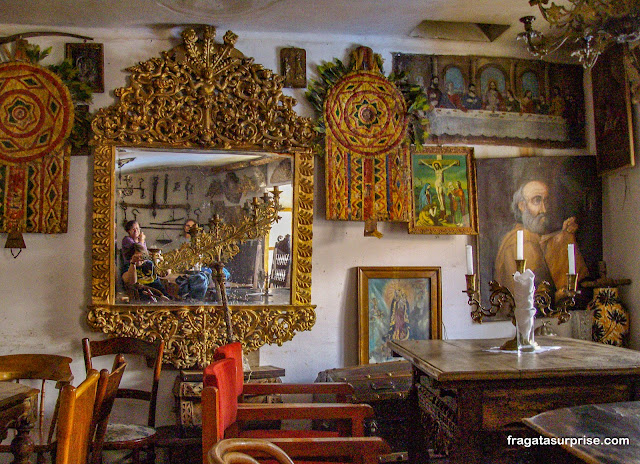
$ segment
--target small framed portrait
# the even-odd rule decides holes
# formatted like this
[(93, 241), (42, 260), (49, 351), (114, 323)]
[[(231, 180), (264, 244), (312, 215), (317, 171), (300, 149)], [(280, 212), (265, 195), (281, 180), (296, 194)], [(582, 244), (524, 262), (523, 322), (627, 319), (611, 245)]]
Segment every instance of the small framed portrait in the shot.
[(441, 271), (440, 267), (358, 267), (359, 359), (359, 364), (367, 364), (394, 360), (386, 342), (393, 339), (408, 340), (441, 339)]
[(436, 147), (424, 146), (411, 154), (411, 184), (412, 190), (411, 199), (412, 205), (409, 226), (409, 234), (443, 234), (474, 235), (478, 233), (475, 175), (473, 148), (467, 147)]
[(306, 50), (299, 48), (283, 48), (280, 53), (281, 61), (281, 71), (284, 78), (284, 87), (289, 88), (303, 88), (307, 86), (306, 71)]
[(79, 70), (78, 78), (89, 85), (94, 93), (104, 93), (104, 59), (103, 44), (97, 43), (65, 43), (65, 58), (70, 59), (75, 66)]

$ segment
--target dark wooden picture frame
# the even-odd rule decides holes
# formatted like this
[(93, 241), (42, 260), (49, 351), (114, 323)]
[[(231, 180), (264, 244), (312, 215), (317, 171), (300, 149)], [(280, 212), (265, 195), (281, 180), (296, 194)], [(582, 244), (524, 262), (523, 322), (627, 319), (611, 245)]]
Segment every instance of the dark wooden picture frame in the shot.
[[(548, 197), (544, 199), (546, 222), (543, 233), (536, 236), (525, 231), (524, 256), (528, 266), (536, 275), (536, 284), (545, 279), (551, 284), (552, 297), (558, 296), (557, 291), (566, 286), (566, 274), (568, 270), (568, 256), (564, 233), (571, 233), (575, 236), (576, 264), (579, 273), (578, 280), (598, 278), (598, 261), (602, 259), (602, 214), (601, 179), (597, 175), (595, 156), (546, 156), (542, 157), (497, 158), (480, 158), (476, 160), (479, 229), (476, 267), (479, 276), (482, 301), (485, 307), (489, 307), (490, 283), (493, 279), (501, 285), (513, 288), (511, 267), (515, 268), (515, 229), (524, 228), (522, 214), (513, 210), (519, 209), (520, 203), (514, 202), (515, 192), (522, 186), (533, 182), (544, 183), (548, 189)], [(578, 295), (576, 309), (583, 309), (587, 292), (582, 288), (582, 293)], [(504, 314), (484, 320), (490, 321), (506, 319)], [(543, 250), (544, 259), (539, 255), (538, 246)], [(588, 277), (584, 271), (584, 265), (588, 271)], [(534, 195), (527, 194), (533, 201)], [(537, 211), (530, 211), (532, 217)], [(565, 222), (574, 217), (575, 221)]]
[(609, 174), (635, 165), (632, 111), (631, 96), (628, 79), (624, 64), (624, 54), (630, 52), (622, 45), (614, 45), (601, 54), (591, 72), (593, 93), (593, 106), (597, 162), (599, 175)]
[(474, 235), (478, 233), (475, 169), (473, 147), (452, 147), (422, 146), (411, 153), (411, 219), (409, 223), (409, 234), (443, 234)]
[(393, 338), (402, 339), (440, 339), (442, 322), (441, 307), (441, 267), (358, 267), (359, 360), (359, 364), (365, 364), (389, 361), (393, 359), (385, 343)]
[(104, 57), (103, 44), (99, 43), (65, 43), (65, 58), (70, 59), (79, 71), (78, 78), (89, 85), (94, 93), (104, 93)]

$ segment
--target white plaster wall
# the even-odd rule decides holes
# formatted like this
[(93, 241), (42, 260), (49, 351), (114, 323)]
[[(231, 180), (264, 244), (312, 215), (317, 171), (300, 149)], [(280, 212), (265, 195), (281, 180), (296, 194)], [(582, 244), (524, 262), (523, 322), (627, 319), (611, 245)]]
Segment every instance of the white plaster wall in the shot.
[[(269, 346), (261, 348), (261, 362), (286, 368), (286, 381), (313, 381), (320, 370), (357, 364), (357, 329), (356, 266), (442, 266), (442, 305), (444, 336), (450, 338), (512, 337), (514, 330), (509, 322), (472, 324), (464, 293), (465, 244), (475, 244), (475, 238), (464, 236), (409, 235), (404, 224), (379, 224), (383, 239), (363, 237), (363, 223), (326, 221), (324, 202), (324, 170), (321, 162), (317, 162), (316, 173), (312, 302), (317, 305), (317, 322), (312, 331), (299, 334), (281, 347)], [(73, 372), (79, 381), (84, 375), (80, 339), (85, 336), (99, 338), (100, 334), (90, 332), (84, 320), (86, 307), (90, 303), (92, 157), (74, 157), (71, 164), (70, 183), (69, 230), (67, 234), (53, 236), (25, 234), (27, 249), (15, 260), (6, 249), (0, 249), (0, 353), (47, 352), (73, 356)], [(517, 45), (505, 48), (484, 44), (439, 43), (410, 39), (392, 42), (370, 37), (329, 37), (314, 35), (248, 34), (239, 33), (237, 48), (266, 67), (279, 72), (279, 48), (289, 46), (305, 47), (307, 53), (308, 77), (313, 79), (315, 66), (336, 57), (343, 59), (356, 44), (370, 46), (385, 59), (385, 73), (391, 72), (391, 52), (494, 55), (527, 57)], [(154, 56), (177, 43), (168, 33), (153, 30), (67, 30), (92, 36), (105, 47), (105, 93), (95, 95), (93, 109), (114, 103), (112, 89), (125, 85), (125, 68)], [(163, 374), (158, 411), (160, 424), (173, 422), (171, 386), (176, 373), (165, 370)], [(476, 156), (511, 156), (559, 153), (554, 151), (505, 147), (477, 146)], [(48, 38), (37, 41), (42, 46), (54, 45), (53, 54), (44, 64), (57, 62), (62, 59), (65, 39)], [(297, 111), (304, 116), (313, 115), (303, 96), (304, 90), (298, 89), (289, 92), (299, 100)], [(21, 32), (24, 28), (3, 26), (5, 34)], [(140, 378), (139, 371), (128, 367), (127, 376)], [(634, 178), (636, 195), (640, 194), (639, 178)], [(626, 208), (634, 207), (638, 202), (629, 197)], [(619, 220), (607, 218), (605, 229)], [(6, 240), (6, 234), (0, 234), (0, 245)], [(227, 29), (218, 27), (219, 37)], [(617, 239), (608, 234), (607, 239), (611, 242)]]
[[(640, 306), (640, 268), (638, 264), (638, 256), (640, 252), (640, 227), (638, 227), (638, 217), (640, 213), (640, 170), (636, 167), (625, 169), (603, 178), (603, 255), (607, 264), (608, 276), (615, 279), (628, 278), (632, 279), (632, 284), (620, 287), (620, 293), (623, 303), (630, 312), (631, 333), (631, 348), (640, 349), (640, 318), (637, 311)], [(637, 123), (640, 113), (640, 107), (635, 106), (634, 111), (634, 118), (635, 126), (634, 135), (636, 157), (640, 155), (640, 129)]]

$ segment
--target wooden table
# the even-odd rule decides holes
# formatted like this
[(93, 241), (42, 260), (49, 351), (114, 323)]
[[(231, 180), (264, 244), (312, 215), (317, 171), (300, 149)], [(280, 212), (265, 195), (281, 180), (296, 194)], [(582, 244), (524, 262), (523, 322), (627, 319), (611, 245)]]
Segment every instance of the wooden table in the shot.
[(392, 351), (410, 361), (413, 368), (413, 381), (409, 399), (414, 416), (410, 422), (421, 429), (414, 430), (410, 442), (410, 459), (416, 463), (429, 462), (428, 449), (449, 453), (450, 463), (472, 464), (481, 462), (481, 458), (489, 453), (498, 461), (509, 462), (521, 449), (508, 446), (507, 435), (525, 435), (528, 429), (521, 423), (521, 419), (554, 409), (584, 404), (618, 402), (635, 400), (640, 390), (640, 352), (586, 341), (554, 337), (537, 337), (536, 341), (542, 346), (556, 346), (560, 349), (536, 353), (493, 352), (489, 350), (502, 344), (505, 339), (397, 341), (388, 342)]
[(4, 439), (7, 435), (7, 429), (12, 428), (16, 429), (18, 433), (11, 442), (11, 449), (14, 456), (13, 464), (27, 464), (34, 447), (29, 433), (35, 423), (37, 414), (37, 403), (39, 390), (20, 384), (8, 382), (0, 382), (0, 438)]
[[(584, 462), (592, 464), (640, 464), (640, 401), (628, 402), (575, 406), (545, 412), (533, 417), (523, 419), (524, 423), (545, 437), (556, 439), (561, 439), (559, 446), (569, 454), (576, 457), (575, 461)], [(628, 445), (619, 441), (606, 443), (580, 442), (566, 443), (565, 437), (597, 439), (601, 440), (622, 438), (630, 440)], [(552, 462), (560, 462), (557, 457)]]

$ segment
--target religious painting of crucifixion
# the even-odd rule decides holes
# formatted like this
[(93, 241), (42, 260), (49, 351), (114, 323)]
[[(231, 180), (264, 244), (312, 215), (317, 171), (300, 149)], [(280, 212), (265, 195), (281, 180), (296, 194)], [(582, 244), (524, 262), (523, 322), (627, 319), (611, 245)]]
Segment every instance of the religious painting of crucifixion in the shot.
[(412, 213), (408, 233), (419, 234), (442, 234), (473, 235), (478, 234), (475, 171), (473, 149), (469, 147), (434, 147), (424, 146), (411, 154)]

